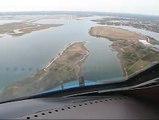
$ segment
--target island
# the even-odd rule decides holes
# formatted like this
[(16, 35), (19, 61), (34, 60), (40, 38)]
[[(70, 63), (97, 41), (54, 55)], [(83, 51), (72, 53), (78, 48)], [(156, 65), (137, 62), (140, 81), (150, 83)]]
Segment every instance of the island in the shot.
[(111, 47), (118, 53), (117, 55), (120, 60), (126, 79), (127, 78), (134, 73), (141, 70), (142, 69), (148, 65), (152, 64), (151, 63), (159, 60), (159, 52), (154, 46), (159, 44), (159, 42), (153, 38), (148, 36), (144, 35), (134, 32), (130, 31), (120, 28), (113, 27), (107, 26), (94, 26), (96, 27), (93, 27), (89, 30), (89, 34), (92, 36), (106, 38), (113, 42), (112, 43)]
[(19, 97), (26, 96), (42, 92), (53, 89), (56, 87), (61, 86), (65, 83), (76, 80), (79, 80), (79, 85), (83, 85), (80, 83), (84, 82), (80, 74), (81, 74), (81, 66), (82, 64), (86, 59), (89, 54), (89, 52), (85, 46), (85, 42), (75, 42), (71, 43), (67, 46), (59, 53), (58, 53), (57, 57), (53, 58), (44, 68), (40, 70), (35, 74), (30, 77), (25, 79), (26, 80), (17, 81), (13, 83), (7, 87), (3, 90), (0, 96), (1, 101), (6, 100), (4, 101), (11, 99)]
[[(53, 27), (63, 26), (61, 25), (63, 24), (40, 24), (32, 22), (26, 22), (28, 21), (24, 22), (24, 21), (22, 22), (18, 22), (8, 23), (0, 25), (0, 35), (3, 35), (5, 34), (13, 36), (21, 36), (32, 32), (41, 30), (46, 29)], [(1, 37), (3, 36), (0, 36)]]

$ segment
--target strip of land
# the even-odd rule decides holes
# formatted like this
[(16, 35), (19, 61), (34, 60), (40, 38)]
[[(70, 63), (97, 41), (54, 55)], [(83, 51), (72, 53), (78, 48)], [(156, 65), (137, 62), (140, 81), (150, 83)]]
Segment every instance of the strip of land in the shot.
[(118, 28), (111, 27), (105, 26), (99, 26), (95, 27), (92, 27), (90, 31), (90, 34), (94, 36), (103, 37), (105, 37), (111, 39), (112, 41), (115, 40), (113, 41), (120, 40), (133, 40), (146, 39), (146, 37), (141, 35), (134, 32), (130, 32), (130, 31)]
[(15, 98), (23, 96), (26, 96), (41, 92), (49, 90), (68, 82), (75, 80), (79, 80), (79, 84), (81, 81), (80, 76), (81, 66), (87, 57), (89, 53), (87, 49), (84, 45), (84, 42), (73, 42), (64, 48), (57, 56), (57, 57), (52, 60), (44, 69), (40, 70), (34, 75), (31, 77), (21, 81), (17, 81), (12, 84), (4, 89), (1, 95), (0, 94), (0, 99), (1, 101)]
[(57, 27), (63, 25), (61, 24), (41, 24), (30, 22), (15, 22), (11, 23), (7, 23), (2, 25), (0, 25), (0, 35), (4, 35), (5, 34), (13, 36), (21, 36), (32, 32), (41, 30), (46, 29), (53, 27)]
[(151, 64), (152, 62), (157, 61), (159, 60), (159, 52), (152, 49), (153, 47), (153, 45), (158, 44), (158, 41), (148, 36), (143, 35), (138, 33), (129, 31), (124, 29), (111, 27), (107, 26), (95, 26), (90, 29), (89, 34), (96, 37), (103, 37), (108, 39), (113, 42), (111, 46), (118, 52), (118, 58), (119, 58), (122, 65), (123, 70), (125, 74), (126, 78), (132, 74), (140, 70), (146, 66)]

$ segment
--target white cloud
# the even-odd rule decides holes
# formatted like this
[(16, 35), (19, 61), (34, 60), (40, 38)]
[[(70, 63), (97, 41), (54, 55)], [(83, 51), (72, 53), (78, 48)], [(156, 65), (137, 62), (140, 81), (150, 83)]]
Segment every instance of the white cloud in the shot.
[(62, 10), (73, 11), (94, 11), (113, 12), (132, 13), (147, 14), (159, 15), (159, 9), (158, 4), (159, 6), (159, 0), (0, 0), (0, 11), (32, 11), (49, 10), (64, 11)]

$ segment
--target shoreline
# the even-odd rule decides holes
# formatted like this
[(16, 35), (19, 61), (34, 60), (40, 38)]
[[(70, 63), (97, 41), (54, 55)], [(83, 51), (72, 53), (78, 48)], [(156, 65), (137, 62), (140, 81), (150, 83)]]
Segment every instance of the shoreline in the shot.
[(100, 37), (109, 39), (112, 43), (111, 46), (116, 52), (117, 50), (117, 57), (120, 61), (124, 75), (125, 78), (126, 76), (126, 79), (132, 74), (144, 68), (145, 67), (158, 59), (159, 59), (159, 52), (154, 51), (152, 46), (159, 43), (158, 42), (158, 41), (146, 35), (144, 35), (140, 33), (130, 31), (125, 29), (112, 27), (108, 26), (95, 26), (91, 28), (89, 32), (90, 35), (96, 37)]
[[(61, 50), (60, 49), (61, 53), (60, 51), (56, 56), (57, 57), (54, 57), (47, 65), (46, 64), (44, 68), (41, 68), (45, 71), (47, 71), (47, 67), (48, 69), (53, 63), (55, 61), (61, 56), (62, 56), (63, 52), (72, 45), (76, 43), (81, 43), (81, 41), (74, 41), (72, 42), (67, 45)], [(88, 52), (88, 54), (89, 54), (89, 53)]]

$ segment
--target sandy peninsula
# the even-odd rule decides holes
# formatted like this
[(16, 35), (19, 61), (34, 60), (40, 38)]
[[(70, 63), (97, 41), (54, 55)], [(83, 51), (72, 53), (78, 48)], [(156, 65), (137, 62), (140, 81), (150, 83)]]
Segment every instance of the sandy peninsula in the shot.
[(14, 83), (5, 88), (0, 96), (0, 98), (5, 100), (10, 99), (12, 99), (18, 97), (30, 95), (44, 91), (49, 90), (61, 85), (70, 81), (77, 80), (79, 80), (79, 84), (81, 82), (80, 75), (81, 66), (87, 57), (89, 53), (89, 52), (85, 46), (84, 47), (84, 42), (73, 42), (65, 47), (60, 53), (58, 53), (57, 57), (53, 58), (49, 63), (44, 69), (40, 70), (35, 74), (31, 77), (24, 80), (14, 82)]

